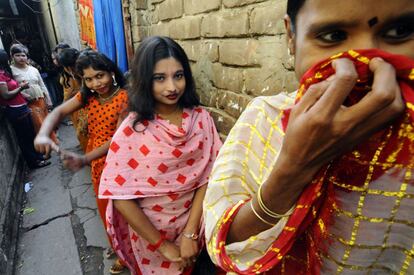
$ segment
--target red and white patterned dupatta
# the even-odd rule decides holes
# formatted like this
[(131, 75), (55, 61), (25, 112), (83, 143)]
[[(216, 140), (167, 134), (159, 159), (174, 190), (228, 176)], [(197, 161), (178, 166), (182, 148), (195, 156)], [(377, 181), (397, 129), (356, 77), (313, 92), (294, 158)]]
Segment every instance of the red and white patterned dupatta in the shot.
[(192, 203), (192, 199), (197, 188), (207, 184), (213, 163), (218, 153), (221, 143), (212, 118), (205, 109), (199, 107), (192, 109), (183, 109), (182, 124), (180, 128), (157, 116), (154, 120), (137, 124), (134, 131), (133, 124), (136, 114), (130, 114), (123, 122), (112, 139), (101, 181), (98, 195), (102, 199), (109, 199), (109, 204), (106, 212), (108, 233), (111, 237), (118, 256), (124, 260), (133, 274), (141, 273), (146, 274), (179, 274), (178, 265), (167, 261), (143, 239), (134, 232), (113, 206), (112, 200), (120, 199), (124, 200), (135, 199), (155, 227), (169, 240), (178, 244), (180, 235), (187, 221)]

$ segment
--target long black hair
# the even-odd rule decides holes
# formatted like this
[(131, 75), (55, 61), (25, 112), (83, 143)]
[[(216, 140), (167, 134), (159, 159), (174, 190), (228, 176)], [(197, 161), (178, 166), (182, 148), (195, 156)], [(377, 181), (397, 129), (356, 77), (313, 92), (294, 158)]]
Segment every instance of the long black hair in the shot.
[[(105, 71), (109, 73), (114, 73), (116, 82), (119, 87), (125, 87), (125, 79), (123, 75), (120, 70), (114, 62), (105, 55), (101, 53), (91, 50), (85, 50), (80, 53), (75, 65), (77, 73), (81, 76), (83, 76), (83, 70), (91, 67), (92, 69), (96, 70)], [(84, 104), (86, 104), (89, 97), (93, 95), (90, 89), (83, 83), (81, 90), (82, 98)]]
[[(63, 48), (59, 54), (57, 54), (57, 60), (59, 64), (60, 65), (67, 68), (72, 68), (72, 70), (75, 70), (75, 65), (80, 53), (77, 49), (71, 48)], [(72, 77), (72, 75), (71, 75), (64, 70), (63, 71), (62, 75), (63, 79), (63, 85), (66, 89), (70, 87), (70, 83), (69, 82)], [(80, 82), (82, 80), (78, 79), (76, 79)]]
[(297, 15), (299, 12), (305, 1), (306, 0), (288, 0), (287, 7), (287, 13), (289, 16), (291, 20), (292, 27), (292, 31), (295, 32), (296, 21)]
[(179, 98), (178, 105), (182, 108), (192, 108), (201, 104), (195, 88), (195, 85), (188, 58), (181, 46), (169, 37), (156, 36), (152, 36), (143, 40), (137, 50), (133, 60), (131, 74), (132, 84), (129, 93), (129, 110), (136, 113), (137, 117), (133, 125), (135, 127), (137, 123), (147, 120), (153, 120), (154, 117), (156, 101), (153, 95), (153, 75), (156, 63), (161, 60), (172, 57), (178, 61), (183, 67), (186, 84), (184, 94)]
[(7, 76), (13, 79), (13, 76), (12, 71), (9, 64), (9, 57), (6, 51), (2, 49), (0, 49), (0, 70), (4, 70), (6, 72)]

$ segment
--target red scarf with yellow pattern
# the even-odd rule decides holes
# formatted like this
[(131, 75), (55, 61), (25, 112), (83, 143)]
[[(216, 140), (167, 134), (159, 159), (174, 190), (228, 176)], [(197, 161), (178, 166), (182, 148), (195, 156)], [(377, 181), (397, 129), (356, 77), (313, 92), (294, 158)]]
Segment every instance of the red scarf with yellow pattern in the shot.
[[(361, 187), (361, 178), (366, 178), (368, 173), (372, 174), (367, 185), (394, 167), (413, 167), (414, 160), (414, 60), (401, 56), (391, 54), (377, 50), (351, 50), (332, 57), (319, 63), (305, 73), (302, 78), (296, 101), (297, 103), (310, 86), (326, 79), (335, 73), (332, 65), (332, 61), (339, 58), (349, 58), (354, 64), (359, 76), (357, 84), (351, 92), (345, 103), (347, 106), (354, 104), (370, 91), (373, 79), (373, 75), (368, 66), (371, 59), (375, 57), (380, 57), (395, 67), (398, 81), (406, 107), (405, 113), (397, 119), (389, 126), (374, 134), (366, 141), (359, 145), (351, 152), (345, 154), (333, 161), (319, 172), (301, 194), (294, 212), (289, 219), (283, 231), (263, 256), (247, 270), (236, 270), (231, 260), (224, 251), (220, 251), (221, 259), (223, 266), (233, 266), (235, 272), (242, 274), (252, 274), (270, 271), (266, 274), (319, 274), (321, 266), (320, 254), (328, 251), (329, 241), (329, 228), (334, 221), (333, 215), (335, 208), (339, 206), (335, 196), (333, 179), (340, 181), (351, 187)], [(382, 151), (381, 158), (388, 166), (367, 173), (367, 164), (374, 156), (379, 147)], [(224, 237), (232, 223), (228, 222), (223, 224), (219, 234)], [(290, 110), (285, 110), (285, 115), (282, 120), (283, 128), (287, 126)], [(223, 220), (235, 214), (230, 212), (240, 210), (233, 208), (226, 212)], [(220, 249), (226, 249), (222, 245)], [(357, 150), (358, 156), (354, 155)], [(222, 239), (219, 235), (218, 240)]]

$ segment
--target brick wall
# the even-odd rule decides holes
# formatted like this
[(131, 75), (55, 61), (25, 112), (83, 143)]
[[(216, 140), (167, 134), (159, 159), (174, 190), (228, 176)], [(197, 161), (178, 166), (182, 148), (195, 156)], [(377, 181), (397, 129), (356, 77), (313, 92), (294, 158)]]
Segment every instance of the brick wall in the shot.
[(286, 10), (286, 0), (129, 0), (129, 6), (131, 18), (132, 37), (135, 49), (143, 38), (150, 35), (166, 35), (176, 40), (185, 50), (190, 59), (199, 94), (203, 104), (208, 106), (215, 119), (217, 127), (222, 135), (226, 135), (248, 103), (253, 97), (264, 95), (273, 95), (283, 91), (293, 91), (296, 87), (297, 83), (288, 58), (285, 38), (283, 18)]

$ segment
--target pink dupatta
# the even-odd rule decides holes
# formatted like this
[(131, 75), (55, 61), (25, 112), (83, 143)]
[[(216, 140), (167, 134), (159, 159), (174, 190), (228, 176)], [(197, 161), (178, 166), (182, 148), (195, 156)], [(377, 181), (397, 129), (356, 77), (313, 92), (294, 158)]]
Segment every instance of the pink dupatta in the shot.
[(113, 241), (114, 247), (119, 257), (124, 260), (133, 274), (159, 272), (178, 273), (178, 267), (167, 261), (144, 240), (135, 233), (113, 206), (112, 199), (139, 199), (140, 206), (153, 224), (167, 239), (178, 244), (179, 238), (188, 218), (195, 190), (208, 182), (209, 175), (221, 144), (219, 137), (210, 114), (201, 107), (191, 109), (184, 109), (182, 119), (182, 126), (178, 127), (157, 116), (154, 120), (137, 124), (134, 131), (133, 124), (136, 114), (130, 114), (121, 125), (113, 137), (106, 160), (106, 164), (102, 174), (99, 192), (99, 199), (109, 199), (106, 215), (107, 230)]

